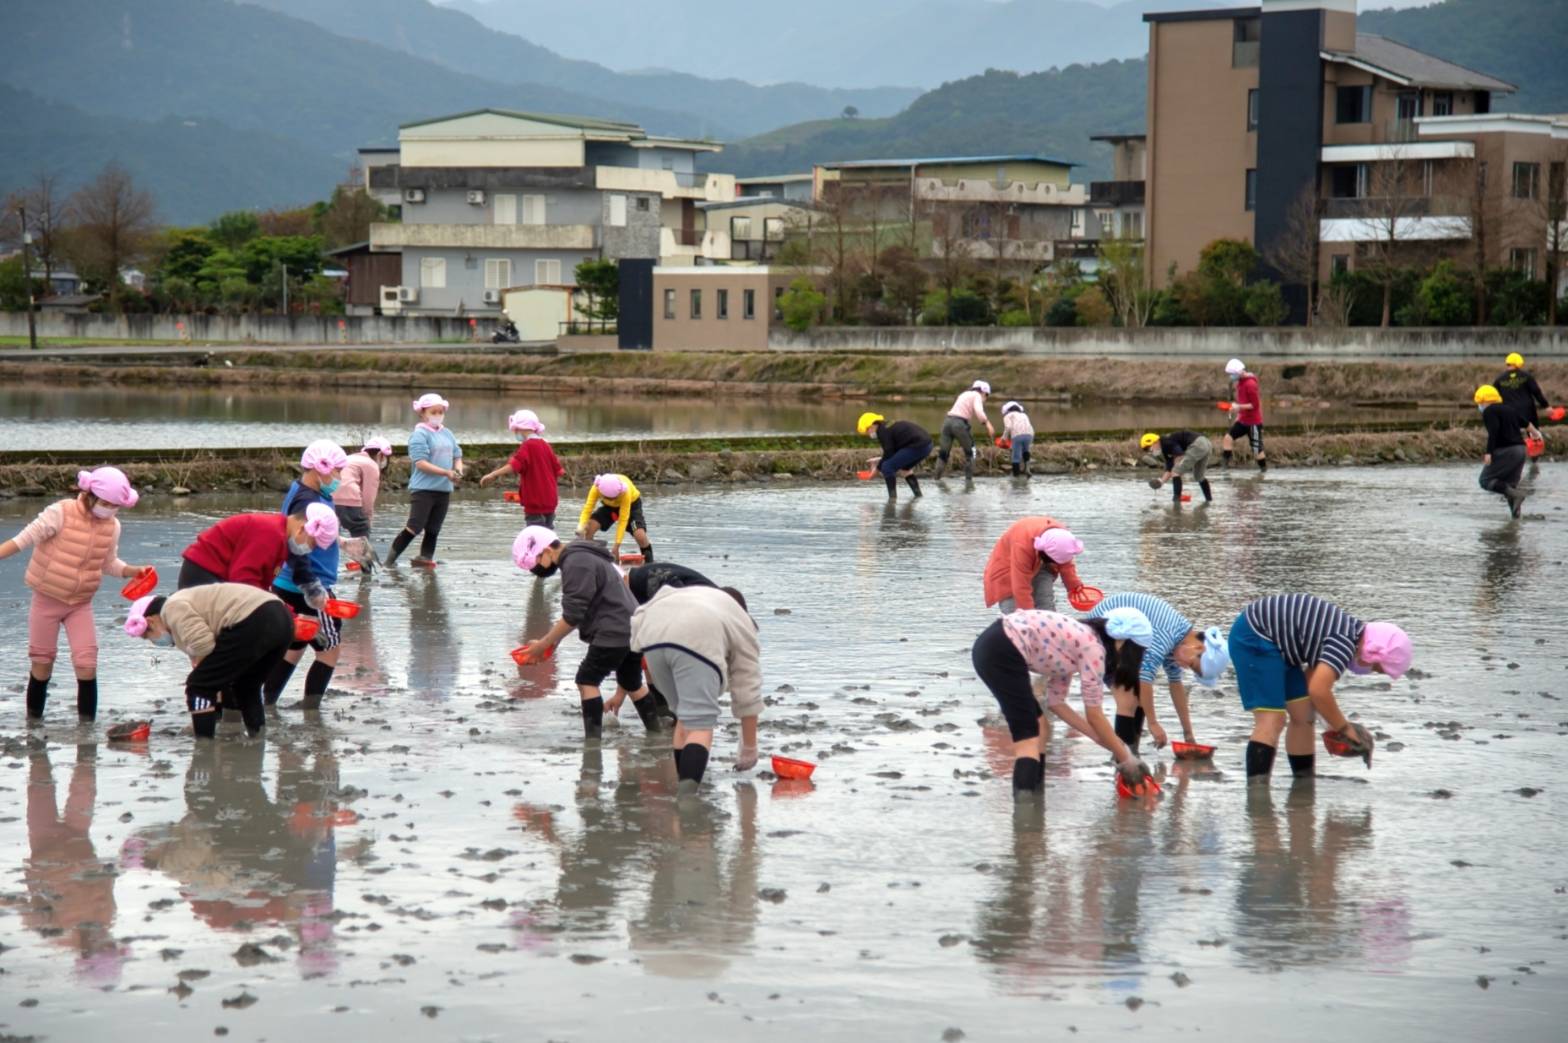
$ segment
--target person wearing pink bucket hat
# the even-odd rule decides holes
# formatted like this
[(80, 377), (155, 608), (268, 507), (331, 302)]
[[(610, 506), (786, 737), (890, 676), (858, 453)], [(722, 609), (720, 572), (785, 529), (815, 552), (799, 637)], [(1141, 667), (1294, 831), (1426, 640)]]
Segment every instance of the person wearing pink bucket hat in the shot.
[(412, 408), (420, 418), (409, 437), (408, 452), (412, 467), (408, 487), (410, 498), (410, 512), (404, 528), (395, 536), (385, 563), (392, 567), (415, 538), (421, 538), (420, 552), (411, 562), (416, 565), (432, 568), (436, 565), (435, 548), (449, 508), (451, 496), (464, 474), (463, 453), (459, 442), (445, 424), (449, 403), (435, 393), (427, 393), (412, 402)]
[(1319, 716), (1331, 726), (1323, 738), (1330, 751), (1363, 756), (1369, 767), (1375, 742), (1369, 729), (1348, 719), (1335, 700), (1334, 686), (1344, 673), (1379, 673), (1397, 681), (1411, 667), (1412, 643), (1405, 630), (1390, 622), (1364, 622), (1325, 599), (1305, 594), (1285, 594), (1261, 598), (1248, 604), (1233, 622), (1229, 637), (1229, 651), (1234, 664), (1242, 706), (1253, 714), (1255, 723), (1246, 756), (1248, 780), (1268, 780), (1282, 732), (1294, 777), (1309, 778), (1314, 774), (1314, 722)]
[(1020, 519), (1009, 526), (995, 544), (985, 567), (983, 579), (985, 603), (989, 607), (997, 607), (1004, 614), (1020, 609), (1055, 610), (1053, 582), (1060, 578), (1069, 595), (1084, 587), (1073, 562), (1084, 550), (1083, 544), (1069, 531), (1064, 523), (1049, 516), (1034, 516)]
[(625, 474), (607, 473), (595, 477), (580, 516), (577, 537), (591, 540), (597, 532), (615, 527), (611, 551), (613, 558), (619, 562), (620, 548), (629, 528), (646, 562), (654, 561), (652, 547), (647, 533), (640, 492)]
[(521, 443), (507, 463), (480, 478), (480, 486), (486, 486), (508, 472), (518, 475), (518, 500), (525, 514), (525, 524), (553, 529), (559, 500), (558, 481), (565, 471), (549, 443), (542, 436), (546, 427), (532, 410), (521, 409), (509, 416), (508, 427)]
[(33, 552), (24, 580), (33, 592), (29, 612), (28, 653), (31, 664), (25, 696), (29, 721), (41, 721), (58, 649), (59, 631), (65, 629), (77, 682), (77, 709), (80, 720), (94, 720), (98, 706), (97, 643), (91, 604), (104, 576), (140, 577), (152, 567), (128, 565), (118, 557), (121, 527), (116, 515), (120, 509), (134, 507), (140, 498), (124, 474), (111, 466), (78, 472), (77, 495), (50, 505), (14, 537), (0, 545), (0, 560), (30, 548)]

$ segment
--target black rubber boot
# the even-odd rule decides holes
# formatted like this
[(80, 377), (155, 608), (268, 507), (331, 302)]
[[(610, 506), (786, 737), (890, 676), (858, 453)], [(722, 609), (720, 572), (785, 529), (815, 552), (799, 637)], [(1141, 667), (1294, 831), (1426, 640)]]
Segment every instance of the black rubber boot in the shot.
[(98, 705), (98, 687), (96, 678), (88, 680), (77, 679), (77, 706), (79, 717), (84, 720), (91, 721), (95, 719)]
[(964, 455), (964, 472), (966, 481), (972, 480), (974, 476), (974, 465), (975, 457), (971, 453), (966, 451)]
[(699, 743), (692, 742), (681, 749), (677, 762), (678, 792), (682, 794), (694, 793), (701, 784), (709, 758), (709, 751)]
[(399, 532), (393, 541), (384, 563), (385, 567), (395, 565), (397, 559), (413, 541), (414, 535), (405, 528)]
[(1288, 754), (1289, 765), (1294, 778), (1312, 778), (1315, 774), (1315, 754), (1300, 755)]
[(1032, 477), (1032, 456), (1031, 452), (1026, 450), (1023, 454), (1023, 472), (1026, 477)]
[(585, 738), (597, 740), (602, 734), (604, 707), (604, 701), (602, 697), (597, 697), (581, 702)]
[(281, 659), (270, 673), (263, 687), (264, 702), (268, 705), (275, 705), (286, 687), (297, 665), (285, 659)]
[(1036, 797), (1041, 793), (1043, 786), (1043, 758), (1029, 757), (1019, 757), (1014, 761), (1012, 786), (1015, 799), (1022, 797)]
[(1016, 478), (1021, 476), (1021, 467), (1020, 463), (1015, 461), (1011, 465), (1011, 473), (1012, 477)]
[(1173, 503), (1180, 505), (1182, 497), (1183, 480), (1180, 476), (1172, 477), (1171, 483)]
[(937, 457), (934, 474), (935, 480), (939, 481), (943, 478), (947, 465), (947, 456), (944, 454)]
[(1259, 458), (1257, 461), (1257, 465), (1261, 473), (1262, 472), (1266, 472), (1267, 468), (1267, 462), (1266, 458)]
[(1199, 483), (1200, 488), (1204, 496), (1205, 502), (1212, 502), (1213, 500), (1211, 485), (1207, 479), (1203, 479)]
[(1231, 465), (1233, 457), (1233, 450), (1223, 450), (1222, 454), (1223, 464), (1224, 468), (1229, 469)]
[(38, 680), (29, 674), (26, 693), (27, 716), (32, 719), (41, 719), (44, 715), (49, 680)]
[(321, 706), (335, 668), (319, 661), (314, 661), (308, 671), (300, 707), (307, 710), (318, 710)]
[(1249, 740), (1246, 750), (1246, 772), (1249, 779), (1261, 777), (1266, 779), (1270, 775), (1276, 755), (1276, 748), (1259, 742)]
[(913, 497), (918, 498), (923, 495), (919, 481), (913, 474), (906, 476), (906, 483), (909, 487)]
[(632, 705), (637, 712), (648, 734), (657, 734), (662, 730), (659, 720), (657, 704), (655, 700), (649, 696), (645, 696), (641, 699), (632, 700)]
[(897, 493), (896, 476), (884, 474), (884, 478), (889, 499), (896, 499)]

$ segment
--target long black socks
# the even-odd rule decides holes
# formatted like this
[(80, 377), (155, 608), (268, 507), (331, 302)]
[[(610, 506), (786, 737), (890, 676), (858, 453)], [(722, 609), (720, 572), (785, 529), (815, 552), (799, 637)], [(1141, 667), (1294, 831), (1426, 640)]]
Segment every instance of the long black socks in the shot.
[(1287, 754), (1293, 777), (1298, 778), (1306, 777), (1311, 778), (1315, 773), (1315, 754), (1309, 754), (1303, 755)]
[(426, 560), (433, 561), (439, 533), (427, 528), (423, 534), (420, 546), (420, 556)]
[(392, 542), (390, 550), (385, 562), (386, 565), (392, 565), (395, 561), (407, 548), (415, 537), (406, 527), (398, 533)]
[(210, 711), (191, 715), (192, 725), (195, 736), (199, 738), (215, 738), (218, 724), (222, 714), (221, 710), (214, 709)]
[(658, 717), (658, 705), (656, 700), (649, 695), (639, 700), (632, 700), (632, 704), (648, 733), (658, 733), (661, 729)]
[(263, 689), (264, 699), (267, 705), (272, 705), (276, 703), (287, 685), (297, 665), (282, 658), (275, 666), (264, 683)]
[(37, 679), (29, 674), (26, 695), (27, 712), (28, 718), (43, 718), (49, 681)]
[(77, 679), (77, 706), (79, 717), (86, 720), (95, 720), (98, 701), (98, 688), (96, 678), (88, 680)]
[(652, 563), (654, 560), (654, 554), (651, 542), (641, 549), (645, 559), (645, 563)]
[(1271, 772), (1276, 755), (1276, 748), (1253, 740), (1248, 742), (1246, 750), (1246, 772), (1249, 779), (1256, 777), (1267, 777)]
[(1013, 792), (1016, 797), (1022, 795), (1037, 795), (1043, 787), (1043, 756), (1040, 757), (1022, 757), (1015, 759), (1013, 770)]
[(601, 696), (582, 701), (581, 705), (585, 736), (590, 739), (600, 737), (602, 732), (604, 709), (604, 701)]
[(1183, 479), (1178, 476), (1172, 479), (1171, 483), (1174, 503), (1180, 503), (1182, 497)]
[(1198, 483), (1202, 491), (1206, 502), (1212, 502), (1213, 498), (1210, 484), (1207, 479), (1203, 479)]
[(884, 478), (888, 493), (889, 498), (896, 498), (897, 494), (896, 474), (884, 474)]
[(913, 496), (917, 498), (923, 495), (919, 481), (913, 474), (906, 476), (906, 482), (910, 489)]
[(335, 668), (318, 660), (313, 662), (307, 674), (301, 708), (306, 709), (319, 709)]
[(691, 742), (678, 751), (676, 759), (678, 781), (682, 784), (690, 783), (690, 787), (682, 785), (682, 789), (691, 789), (701, 784), (709, 758), (709, 751), (699, 743)]

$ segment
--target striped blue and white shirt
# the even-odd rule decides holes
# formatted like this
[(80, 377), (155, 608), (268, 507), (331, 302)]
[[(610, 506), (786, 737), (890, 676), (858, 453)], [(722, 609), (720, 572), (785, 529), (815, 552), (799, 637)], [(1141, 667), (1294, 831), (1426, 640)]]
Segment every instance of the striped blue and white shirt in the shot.
[(1305, 594), (1289, 594), (1265, 597), (1249, 603), (1244, 610), (1245, 619), (1255, 632), (1278, 647), (1286, 663), (1305, 672), (1320, 663), (1328, 665), (1339, 675), (1343, 675), (1356, 655), (1366, 624), (1323, 598)]
[(1140, 593), (1121, 593), (1107, 596), (1088, 614), (1087, 618), (1100, 618), (1115, 608), (1130, 607), (1142, 612), (1150, 621), (1154, 636), (1144, 655), (1139, 681), (1152, 684), (1162, 664), (1169, 681), (1178, 682), (1182, 679), (1182, 669), (1174, 660), (1173, 653), (1178, 644), (1193, 630), (1193, 624), (1167, 602), (1152, 595)]

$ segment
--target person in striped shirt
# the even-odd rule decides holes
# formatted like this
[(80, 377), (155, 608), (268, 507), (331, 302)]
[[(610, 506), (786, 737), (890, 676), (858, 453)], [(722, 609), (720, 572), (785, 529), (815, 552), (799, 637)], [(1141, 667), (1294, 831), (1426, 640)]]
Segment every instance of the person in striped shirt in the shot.
[(1370, 759), (1374, 739), (1366, 728), (1348, 720), (1335, 699), (1333, 687), (1346, 670), (1359, 674), (1375, 672), (1396, 680), (1411, 666), (1412, 641), (1403, 629), (1390, 622), (1363, 622), (1327, 600), (1309, 594), (1285, 594), (1264, 597), (1249, 603), (1237, 617), (1228, 636), (1242, 703), (1254, 716), (1254, 728), (1246, 752), (1247, 776), (1268, 780), (1282, 732), (1294, 777), (1311, 777), (1314, 772), (1314, 720), (1320, 716), (1353, 748)]
[(1197, 742), (1190, 714), (1188, 694), (1183, 679), (1183, 669), (1192, 670), (1200, 682), (1213, 688), (1230, 664), (1229, 646), (1219, 626), (1201, 630), (1165, 600), (1146, 593), (1118, 593), (1104, 598), (1086, 618), (1100, 618), (1118, 608), (1135, 608), (1149, 619), (1154, 633), (1140, 669), (1138, 691), (1118, 688), (1113, 693), (1117, 704), (1115, 727), (1118, 737), (1136, 752), (1146, 722), (1157, 749), (1168, 743), (1167, 733), (1158, 720), (1154, 708), (1154, 680), (1163, 667), (1171, 695), (1187, 743)]

